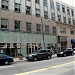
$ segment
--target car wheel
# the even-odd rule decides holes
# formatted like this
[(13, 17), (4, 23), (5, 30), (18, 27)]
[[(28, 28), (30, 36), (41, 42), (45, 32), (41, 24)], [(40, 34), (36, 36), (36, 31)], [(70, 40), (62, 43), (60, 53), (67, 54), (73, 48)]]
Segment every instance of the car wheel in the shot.
[(36, 61), (37, 61), (37, 57), (34, 57), (33, 60)]
[(51, 59), (51, 56), (49, 55), (46, 57), (49, 59)]
[(64, 54), (64, 57), (66, 57), (66, 54)]
[(70, 54), (73, 55), (74, 55), (74, 53)]
[(5, 65), (8, 65), (10, 63), (7, 61), (5, 61)]
[(56, 56), (59, 57), (59, 55)]

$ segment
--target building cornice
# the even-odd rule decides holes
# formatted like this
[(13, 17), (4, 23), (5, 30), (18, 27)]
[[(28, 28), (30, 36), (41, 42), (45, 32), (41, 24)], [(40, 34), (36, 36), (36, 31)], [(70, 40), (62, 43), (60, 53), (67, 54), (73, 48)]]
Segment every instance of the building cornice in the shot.
[(75, 25), (68, 24), (56, 21), (56, 26), (62, 26), (74, 29), (75, 31)]

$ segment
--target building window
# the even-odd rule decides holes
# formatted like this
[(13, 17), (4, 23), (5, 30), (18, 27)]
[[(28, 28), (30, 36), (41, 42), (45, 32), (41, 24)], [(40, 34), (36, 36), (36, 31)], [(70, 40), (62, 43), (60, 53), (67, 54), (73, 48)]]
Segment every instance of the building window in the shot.
[(32, 0), (28, 0), (26, 1), (30, 1)]
[(48, 11), (44, 11), (44, 18), (48, 19)]
[(75, 25), (75, 20), (73, 20), (73, 25)]
[(56, 34), (56, 27), (53, 27), (53, 34)]
[(62, 12), (65, 13), (65, 7), (66, 6), (62, 5)]
[(61, 21), (61, 15), (58, 15), (58, 21)]
[(20, 24), (21, 22), (16, 20), (15, 23), (15, 29), (20, 29)]
[(19, 3), (15, 3), (15, 12), (21, 13), (20, 12), (21, 5)]
[(49, 33), (49, 25), (45, 25), (45, 33)]
[(55, 13), (51, 13), (51, 18), (54, 22), (55, 20)]
[(72, 30), (71, 29), (71, 34), (74, 35), (74, 31)]
[(47, 0), (43, 0), (44, 7), (45, 6), (47, 6)]
[(66, 34), (66, 28), (64, 28), (60, 27), (60, 32)]
[(8, 24), (8, 20), (6, 19), (1, 19), (1, 28), (3, 28), (7, 29)]
[(36, 24), (36, 31), (37, 33), (41, 32), (41, 24)]
[(27, 22), (26, 23), (26, 30), (27, 32), (31, 32), (31, 23)]
[(40, 9), (37, 9), (36, 7), (36, 16), (39, 17), (40, 17)]
[(71, 18), (68, 18), (68, 23), (71, 24)]
[(74, 11), (75, 10), (71, 9), (72, 16), (74, 16)]
[(6, 43), (0, 43), (0, 48), (2, 48), (6, 47)]
[(56, 1), (57, 11), (60, 11), (60, 4), (57, 2)]
[(63, 17), (63, 20), (65, 24), (66, 22), (66, 17)]
[(31, 7), (27, 6), (26, 7), (26, 14), (30, 15), (31, 13)]
[(39, 0), (35, 0), (35, 3), (40, 4)]
[(70, 11), (68, 6), (67, 9), (67, 14), (70, 15)]
[(50, 0), (50, 5), (51, 9), (54, 9), (54, 1), (52, 0), (53, 1)]
[(7, 10), (9, 5), (9, 4), (8, 0), (2, 0), (2, 6), (1, 4), (2, 8), (3, 9)]

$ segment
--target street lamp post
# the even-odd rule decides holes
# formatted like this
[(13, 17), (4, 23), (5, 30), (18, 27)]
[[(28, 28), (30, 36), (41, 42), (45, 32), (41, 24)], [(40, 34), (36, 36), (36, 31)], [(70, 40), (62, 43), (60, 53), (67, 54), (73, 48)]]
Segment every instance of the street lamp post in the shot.
[[(43, 44), (42, 48), (45, 49), (45, 42), (44, 33), (44, 29), (43, 31), (44, 27), (42, 26), (46, 24), (44, 23), (43, 25), (43, 20), (41, 16), (41, 20), (42, 28), (42, 34)], [(50, 19), (47, 19), (46, 22), (50, 21)]]

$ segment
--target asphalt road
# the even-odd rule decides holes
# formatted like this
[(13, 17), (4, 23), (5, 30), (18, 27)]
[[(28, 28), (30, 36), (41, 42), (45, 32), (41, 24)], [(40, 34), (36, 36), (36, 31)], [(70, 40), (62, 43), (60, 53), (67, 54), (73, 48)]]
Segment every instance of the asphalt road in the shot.
[(29, 62), (25, 61), (21, 62), (15, 62), (14, 64), (5, 66), (0, 66), (0, 75), (75, 75), (75, 56), (70, 56), (66, 57), (60, 57), (56, 58), (58, 57), (53, 57), (52, 59), (39, 61), (33, 62)]

